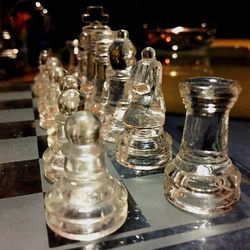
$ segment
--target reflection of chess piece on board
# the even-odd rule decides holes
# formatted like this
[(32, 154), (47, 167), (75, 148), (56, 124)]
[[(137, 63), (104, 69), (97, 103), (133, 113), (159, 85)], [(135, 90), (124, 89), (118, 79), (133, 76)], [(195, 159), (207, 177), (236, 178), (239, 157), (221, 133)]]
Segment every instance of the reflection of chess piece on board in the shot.
[(81, 94), (77, 89), (69, 89), (61, 93), (58, 99), (58, 106), (60, 113), (56, 116), (55, 120), (57, 124), (57, 131), (56, 135), (57, 137), (47, 150), (43, 153), (44, 169), (44, 174), (49, 181), (53, 182), (57, 181), (64, 170), (64, 162), (65, 158), (61, 151), (62, 146), (67, 140), (65, 134), (64, 126), (66, 121), (67, 117), (77, 111), (84, 109), (84, 102), (85, 100)]
[(216, 215), (231, 210), (240, 197), (240, 187), (241, 177), (239, 172), (228, 156), (228, 127), (229, 111), (233, 106), (238, 97), (240, 90), (240, 86), (236, 81), (213, 77), (199, 77), (195, 78), (191, 78), (186, 81), (179, 84), (180, 93), (186, 108), (186, 117), (180, 149), (175, 159), (170, 162), (165, 169), (165, 175), (164, 186), (166, 198), (174, 205), (189, 212), (206, 215)]
[(117, 137), (116, 146), (116, 158), (118, 162), (127, 167), (142, 170), (148, 170), (160, 168), (164, 168), (171, 158), (172, 157), (171, 148), (164, 130), (165, 116), (165, 105), (161, 87), (162, 81), (162, 67), (160, 62), (156, 60), (154, 48), (147, 47), (142, 52), (142, 58), (135, 66), (132, 71), (132, 75), (131, 79), (133, 83), (132, 89), (133, 93), (133, 99), (126, 112), (123, 117), (124, 125), (124, 131)]
[(117, 135), (122, 131), (124, 127), (123, 122), (123, 116), (132, 100), (131, 83), (130, 79), (132, 66), (135, 64), (136, 60), (135, 58), (136, 50), (134, 46), (128, 37), (128, 32), (125, 30), (119, 30), (117, 33), (117, 38), (112, 44), (109, 49), (110, 65), (106, 71), (106, 77), (108, 92), (108, 100), (106, 105), (104, 109), (104, 120), (103, 125), (101, 129), (101, 138), (106, 141), (110, 142), (114, 142)]
[(65, 163), (65, 170), (62, 178), (56, 183), (52, 187), (46, 194), (45, 198), (46, 216), (47, 223), (50, 228), (58, 234), (69, 239), (89, 241), (103, 237), (112, 233), (122, 226), (126, 219), (127, 215), (127, 190), (120, 182), (109, 175), (105, 166), (105, 149), (103, 145), (99, 140), (99, 132), (101, 124), (97, 117), (90, 112), (86, 111), (80, 111), (69, 117), (65, 126), (66, 135), (69, 142), (63, 145), (62, 151), (66, 158)]

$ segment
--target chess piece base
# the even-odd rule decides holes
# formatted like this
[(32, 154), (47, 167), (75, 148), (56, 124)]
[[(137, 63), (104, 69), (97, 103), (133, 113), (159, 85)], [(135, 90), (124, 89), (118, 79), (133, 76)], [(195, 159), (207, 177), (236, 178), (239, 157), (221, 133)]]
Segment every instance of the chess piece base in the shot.
[(120, 164), (125, 166), (129, 168), (140, 170), (151, 170), (155, 169), (164, 168), (171, 159), (172, 155), (170, 148), (171, 141), (171, 137), (167, 136), (165, 132), (161, 129), (141, 129), (136, 131), (130, 128), (131, 129), (126, 129), (117, 137), (116, 146), (116, 159)]
[(240, 199), (240, 184), (241, 176), (236, 167), (232, 163), (230, 159), (221, 164), (196, 164), (184, 161), (177, 156), (165, 169), (165, 177), (164, 184), (165, 196), (167, 200), (177, 207), (192, 213), (208, 216), (212, 216), (225, 213), (226, 212), (232, 210), (235, 204)]
[(63, 178), (56, 183), (51, 190), (47, 192), (45, 197), (46, 211), (46, 220), (49, 227), (59, 235), (69, 239), (85, 241), (91, 241), (111, 234), (123, 225), (127, 217), (127, 191), (122, 185), (111, 177), (105, 187), (97, 185), (94, 185), (90, 193), (87, 186), (82, 183), (77, 183)]

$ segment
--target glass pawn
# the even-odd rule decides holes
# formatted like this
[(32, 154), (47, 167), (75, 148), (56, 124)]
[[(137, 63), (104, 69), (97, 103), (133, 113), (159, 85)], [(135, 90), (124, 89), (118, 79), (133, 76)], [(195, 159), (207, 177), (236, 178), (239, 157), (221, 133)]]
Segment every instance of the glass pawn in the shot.
[(241, 90), (240, 86), (237, 82), (233, 80), (214, 77), (199, 77), (195, 78), (191, 78), (179, 84), (179, 88), (186, 110), (185, 124), (181, 143), (179, 151), (175, 159), (170, 162), (165, 169), (165, 177), (164, 184), (165, 196), (171, 203), (180, 208), (189, 212), (208, 216), (221, 214), (232, 209), (240, 197), (240, 189), (241, 175), (228, 156), (228, 126), (229, 112), (236, 101)]
[(57, 67), (61, 66), (61, 61), (56, 57), (54, 57), (50, 56), (47, 60), (45, 66), (45, 74), (44, 85), (41, 89), (38, 101), (38, 109), (39, 115), (45, 110), (47, 103), (47, 99), (48, 93), (50, 89), (50, 85), (51, 79), (50, 81), (51, 76), (51, 72)]
[(123, 117), (124, 125), (124, 131), (117, 137), (116, 144), (116, 158), (119, 163), (127, 167), (139, 170), (149, 170), (153, 169), (164, 168), (171, 159), (172, 155), (171, 148), (167, 135), (164, 130), (165, 116), (165, 104), (162, 92), (162, 66), (160, 62), (155, 59), (155, 49), (148, 47), (142, 51), (142, 58), (135, 66), (132, 71), (131, 81), (133, 81), (132, 89), (133, 93), (133, 99), (126, 112)]
[[(79, 78), (74, 75), (66, 75), (59, 81), (59, 85), (60, 93), (68, 89), (76, 89), (80, 91), (81, 89), (81, 82)], [(48, 146), (52, 145), (57, 139), (57, 122), (55, 122), (51, 127), (47, 129), (47, 136), (48, 134), (47, 140)]]
[(35, 96), (40, 96), (42, 90), (41, 90), (45, 85), (46, 80), (47, 82), (47, 76), (45, 70), (46, 72), (45, 65), (46, 64), (48, 57), (49, 59), (49, 54), (48, 50), (44, 50), (40, 53), (39, 58), (39, 71), (38, 75), (34, 78), (34, 85), (32, 87), (33, 92)]
[(70, 239), (88, 241), (97, 239), (103, 237), (112, 233), (122, 226), (127, 217), (127, 198), (128, 196), (126, 188), (116, 179), (109, 175), (105, 166), (105, 149), (103, 145), (99, 140), (99, 132), (101, 124), (98, 118), (90, 112), (86, 111), (80, 111), (69, 117), (66, 122), (65, 127), (66, 135), (69, 142), (63, 145), (62, 151), (66, 158), (64, 175), (52, 187), (46, 194), (45, 198), (46, 218), (48, 226), (59, 235)]
[(65, 158), (61, 151), (62, 145), (68, 141), (65, 135), (65, 130), (64, 128), (66, 120), (69, 116), (77, 111), (84, 109), (84, 103), (85, 99), (77, 89), (69, 89), (61, 93), (58, 99), (58, 106), (60, 113), (56, 116), (55, 120), (57, 124), (57, 134), (56, 132), (57, 137), (53, 144), (48, 147), (43, 154), (44, 174), (48, 181), (53, 182), (57, 181), (64, 170), (64, 162)]
[(42, 128), (47, 129), (48, 129), (54, 126), (55, 122), (55, 116), (58, 114), (59, 110), (58, 112), (57, 100), (60, 94), (59, 83), (61, 80), (67, 73), (66, 69), (62, 67), (54, 67), (51, 71), (50, 77), (50, 81), (48, 87), (45, 97), (44, 96), (45, 103), (43, 111), (39, 113), (39, 120), (40, 118), (39, 124)]
[(125, 30), (119, 30), (117, 33), (117, 37), (112, 44), (109, 49), (110, 64), (107, 68), (106, 73), (106, 87), (108, 91), (108, 98), (107, 103), (104, 108), (104, 112), (103, 125), (101, 129), (101, 138), (108, 142), (114, 142), (117, 135), (124, 129), (123, 120), (123, 116), (132, 100), (131, 82), (130, 80), (131, 74), (131, 70), (134, 65), (136, 61), (135, 57), (136, 51), (135, 47), (129, 39), (129, 33)]

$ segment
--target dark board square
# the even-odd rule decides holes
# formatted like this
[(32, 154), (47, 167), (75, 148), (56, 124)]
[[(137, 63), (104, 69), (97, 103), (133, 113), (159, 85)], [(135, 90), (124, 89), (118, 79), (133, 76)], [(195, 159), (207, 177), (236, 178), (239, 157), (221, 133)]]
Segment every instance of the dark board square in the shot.
[(35, 126), (35, 122), (33, 121), (24, 121), (22, 122), (16, 122), (4, 123), (0, 123), (0, 139), (21, 138), (20, 137), (36, 136)]
[(135, 201), (129, 192), (128, 193), (128, 215), (126, 221), (122, 227), (116, 231), (117, 234), (122, 233), (129, 231), (135, 230), (143, 228), (148, 227), (150, 226), (145, 217), (142, 213), (140, 209)]
[(0, 85), (0, 92), (9, 92), (24, 91), (30, 91), (31, 89), (31, 85), (29, 84), (23, 84), (19, 83), (21, 84), (16, 84), (6, 85), (4, 84)]
[(39, 120), (39, 113), (37, 108), (34, 108), (34, 116), (36, 120)]
[(77, 242), (79, 241), (77, 241), (68, 239), (60, 236), (51, 230), (48, 226), (47, 224), (47, 231), (49, 247), (51, 248), (70, 244)]
[(39, 165), (39, 159), (36, 160), (24, 161), (8, 163), (4, 163), (0, 164), (0, 198), (13, 197), (22, 195), (26, 195), (35, 193), (42, 192), (41, 183), (41, 179)]
[(44, 152), (48, 147), (47, 142), (47, 136), (38, 136), (37, 139), (38, 144), (39, 158), (42, 158), (42, 156)]
[(0, 110), (14, 109), (31, 108), (33, 107), (32, 99), (22, 99), (20, 100), (12, 100), (4, 101), (0, 101)]

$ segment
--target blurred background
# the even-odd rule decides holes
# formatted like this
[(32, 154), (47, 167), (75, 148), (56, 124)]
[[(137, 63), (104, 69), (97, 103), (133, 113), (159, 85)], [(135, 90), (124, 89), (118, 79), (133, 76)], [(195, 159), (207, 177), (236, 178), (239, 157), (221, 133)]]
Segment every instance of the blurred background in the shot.
[(50, 49), (54, 55), (59, 56), (66, 68), (69, 61), (69, 50), (65, 42), (79, 38), (83, 26), (82, 15), (90, 5), (100, 5), (104, 7), (105, 13), (109, 14), (110, 20), (108, 24), (112, 30), (127, 29), (131, 40), (137, 49), (136, 59), (140, 59), (140, 51), (147, 46), (151, 46), (156, 49), (157, 57), (163, 63), (163, 91), (168, 112), (183, 113), (184, 107), (178, 91), (178, 83), (186, 78), (195, 76), (210, 75), (238, 80), (243, 86), (241, 97), (231, 114), (238, 117), (250, 117), (250, 113), (247, 102), (250, 95), (250, 72), (249, 68), (250, 62), (250, 31), (248, 19), (249, 13), (246, 1), (240, 0), (236, 2), (230, 1), (218, 5), (218, 1), (172, 1), (156, 0), (152, 1), (136, 0), (121, 0), (105, 1), (75, 0), (69, 1), (63, 0), (0, 0), (0, 82), (7, 81), (24, 82), (24, 79), (32, 81), (38, 70), (38, 61), (39, 53), (44, 49)]
[[(164, 28), (179, 26), (196, 27), (205, 22), (216, 26), (216, 38), (250, 38), (250, 31), (246, 19), (248, 9), (242, 1), (236, 4), (232, 1), (227, 3), (224, 7), (219, 7), (216, 1), (166, 1), (162, 0), (146, 1), (141, 0), (127, 1), (100, 1), (78, 0), (71, 1), (47, 0), (38, 1), (28, 0), (0, 0), (0, 17), (1, 45), (0, 49), (7, 48), (16, 48), (16, 51), (9, 51), (10, 58), (17, 56), (17, 50), (19, 59), (23, 62), (17, 66), (16, 72), (8, 75), (19, 74), (24, 66), (31, 68), (38, 66), (38, 58), (39, 52), (43, 49), (52, 48), (53, 52), (64, 53), (66, 46), (66, 41), (78, 38), (83, 25), (82, 18), (82, 14), (86, 12), (87, 5), (102, 5), (110, 17), (109, 26), (114, 30), (123, 28), (128, 30), (130, 34), (130, 38), (139, 51), (146, 45), (147, 41), (145, 33), (145, 29), (153, 29), (157, 27)], [(10, 62), (4, 62), (1, 66), (5, 65)]]

